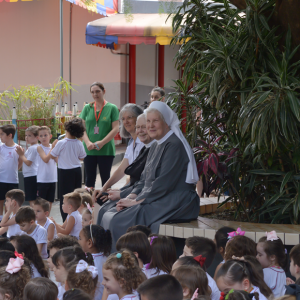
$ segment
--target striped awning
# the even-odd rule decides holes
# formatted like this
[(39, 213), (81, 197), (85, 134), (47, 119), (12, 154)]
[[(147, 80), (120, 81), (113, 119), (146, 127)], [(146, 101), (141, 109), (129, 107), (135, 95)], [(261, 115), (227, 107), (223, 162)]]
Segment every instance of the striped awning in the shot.
[(32, 0), (0, 0), (0, 2), (16, 2), (21, 1), (19, 2), (24, 1), (22, 2), (34, 1)]
[(89, 11), (93, 12), (98, 13), (105, 16), (110, 16), (115, 14), (118, 13), (118, 0), (66, 0), (74, 4), (89, 10)]
[(124, 14), (119, 14), (96, 20), (87, 24), (86, 33), (86, 44), (95, 44), (109, 48), (112, 48), (114, 44), (133, 44), (135, 45), (143, 43), (149, 45), (159, 44), (162, 45), (169, 45), (171, 40), (174, 35), (171, 17), (167, 21), (168, 14), (133, 14), (129, 17)]

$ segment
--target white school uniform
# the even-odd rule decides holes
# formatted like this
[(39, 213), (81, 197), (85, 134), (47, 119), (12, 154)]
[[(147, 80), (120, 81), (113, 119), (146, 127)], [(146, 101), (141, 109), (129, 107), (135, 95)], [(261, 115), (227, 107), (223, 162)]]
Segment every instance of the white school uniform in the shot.
[(37, 159), (39, 155), (37, 151), (37, 146), (38, 148), (39, 144), (35, 144), (35, 145), (30, 146), (25, 153), (25, 158), (33, 163), (29, 166), (28, 166), (23, 162), (22, 168), (23, 176), (26, 177), (36, 176), (37, 174), (38, 167), (38, 163)]
[(42, 277), (40, 273), (39, 273), (37, 269), (34, 265), (35, 264), (31, 263), (30, 266), (32, 270), (32, 274), (33, 273), (31, 278), (33, 278)]
[[(54, 230), (55, 228), (54, 232), (54, 236), (53, 239), (57, 238), (57, 232), (55, 224), (47, 217), (46, 223), (42, 226), (46, 229), (47, 233), (47, 237), (48, 235), (48, 228), (50, 224), (53, 224), (54, 226)], [(38, 224), (37, 222), (36, 220), (36, 224)]]
[(220, 298), (220, 292), (216, 284), (216, 283), (212, 277), (207, 273), (206, 273), (208, 281), (208, 284), (212, 291), (211, 296), (210, 295), (211, 299), (212, 300), (219, 300)]
[(147, 279), (161, 275), (167, 274), (167, 273), (161, 270), (160, 269), (158, 273), (156, 268), (148, 269), (147, 269), (145, 264), (144, 267), (142, 269), (143, 273), (146, 275)]
[(264, 275), (264, 280), (267, 285), (272, 291), (273, 292), (275, 299), (284, 295), (286, 290), (285, 286), (286, 282), (286, 275), (284, 271), (281, 267), (268, 267), (270, 268), (265, 268), (263, 269)]
[[(46, 163), (41, 159), (40, 155), (37, 155), (37, 162), (38, 166), (37, 173), (37, 182), (40, 183), (50, 183), (57, 182), (57, 167), (56, 162), (52, 159), (50, 159), (48, 163)], [(47, 155), (51, 149), (51, 145), (50, 143), (50, 147), (45, 147), (42, 145), (38, 145), (41, 146), (45, 153)]]
[(96, 266), (98, 270), (98, 286), (96, 290), (94, 299), (97, 300), (101, 300), (102, 298), (104, 287), (101, 283), (102, 283), (103, 279), (102, 268), (107, 258), (102, 252), (101, 253), (93, 254), (92, 254), (94, 261), (95, 268)]
[(120, 300), (139, 300), (138, 296), (134, 294), (129, 294), (131, 295), (127, 295), (121, 298)]
[[(13, 224), (15, 225), (8, 226), (7, 234), (7, 238), (9, 238), (13, 236), (20, 235), (24, 234), (25, 233), (21, 230), (19, 225), (17, 224)], [(15, 217), (16, 214), (15, 214), (11, 216), (10, 219), (14, 217)]]
[[(267, 300), (267, 298), (261, 293), (259, 288), (255, 286), (253, 286), (253, 290), (249, 293), (253, 293), (255, 292), (259, 294), (259, 300)], [(255, 300), (255, 297), (253, 296), (252, 300)]]
[(58, 294), (57, 298), (60, 300), (64, 299), (63, 298), (64, 293), (66, 292), (65, 289), (65, 285), (60, 285), (58, 288)]
[(71, 231), (69, 235), (76, 237), (78, 240), (79, 238), (79, 234), (82, 228), (82, 217), (78, 210), (75, 211), (71, 213), (71, 214), (67, 216), (67, 222), (69, 219), (71, 215), (75, 220), (75, 222), (74, 226)]
[(34, 239), (37, 245), (39, 244), (43, 244), (41, 253), (41, 257), (44, 259), (46, 259), (48, 258), (47, 249), (47, 240), (48, 242), (47, 235), (47, 230), (38, 224), (36, 224), (36, 228), (34, 230), (31, 234), (27, 234), (30, 236)]
[(139, 154), (141, 149), (145, 146), (144, 143), (141, 142), (137, 136), (137, 138), (134, 144), (134, 142), (133, 139), (130, 140), (125, 153), (124, 158), (127, 158), (129, 163), (130, 166), (135, 159), (136, 159)]
[(15, 150), (17, 146), (16, 144), (12, 147), (8, 147), (4, 144), (3, 143), (0, 147), (0, 182), (5, 183), (10, 183), (17, 184), (19, 183), (18, 176), (18, 162), (19, 156)]
[(71, 139), (65, 138), (62, 140), (57, 142), (51, 153), (52, 156), (57, 157), (58, 157), (58, 168), (63, 169), (72, 169), (76, 168), (81, 167), (81, 163), (80, 159), (82, 159), (86, 157), (86, 153), (82, 142), (76, 139)]

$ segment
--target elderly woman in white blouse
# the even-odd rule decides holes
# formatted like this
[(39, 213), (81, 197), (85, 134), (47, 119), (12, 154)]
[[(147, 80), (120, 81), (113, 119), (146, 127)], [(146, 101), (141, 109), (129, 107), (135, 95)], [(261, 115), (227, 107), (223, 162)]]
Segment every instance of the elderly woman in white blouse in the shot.
[(127, 104), (120, 110), (120, 134), (122, 138), (131, 138), (128, 145), (126, 150), (125, 155), (119, 167), (110, 178), (104, 185), (101, 190), (95, 190), (93, 196), (93, 201), (98, 203), (100, 205), (107, 200), (107, 196), (100, 196), (105, 192), (113, 185), (123, 178), (125, 174), (125, 170), (136, 158), (139, 154), (144, 145), (139, 139), (136, 132), (136, 122), (139, 115), (143, 114), (143, 110), (138, 105), (134, 104)]

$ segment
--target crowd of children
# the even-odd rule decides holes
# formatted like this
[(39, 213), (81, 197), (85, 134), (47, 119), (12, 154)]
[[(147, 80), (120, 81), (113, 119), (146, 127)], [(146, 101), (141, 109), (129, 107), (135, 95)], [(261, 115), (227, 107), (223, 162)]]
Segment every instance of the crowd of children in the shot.
[[(279, 298), (285, 295), (286, 300), (294, 300), (300, 296), (300, 245), (296, 245), (290, 252), (290, 272), (296, 281), (286, 277), (289, 259), (282, 241), (274, 231), (269, 232), (256, 243), (241, 230), (228, 227), (220, 228), (215, 235), (215, 240), (203, 237), (195, 236), (186, 239), (182, 254), (178, 259), (174, 242), (172, 238), (151, 233), (149, 228), (139, 225), (128, 228), (127, 233), (120, 237), (116, 244), (117, 252), (111, 254), (112, 238), (110, 231), (93, 224), (92, 200), (89, 191), (81, 187), (80, 161), (86, 154), (76, 138), (80, 138), (84, 131), (84, 125), (77, 117), (65, 125), (67, 135), (66, 139), (50, 144), (51, 134), (49, 127), (30, 126), (26, 131), (26, 142), (31, 145), (26, 152), (13, 142), (15, 130), (11, 124), (0, 127), (0, 202), (0, 300), (70, 300), (191, 300), (262, 300)], [(63, 224), (58, 224), (50, 215), (57, 178), (57, 163), (58, 169), (59, 191)], [(211, 265), (218, 252), (224, 260), (217, 266), (213, 279), (206, 271)], [(23, 165), (25, 193), (17, 188), (18, 182), (18, 168)], [(73, 179), (65, 184), (65, 178)], [(5, 199), (5, 213), (3, 216), (3, 207)], [(29, 200), (29, 206), (22, 205)]]
[[(93, 225), (91, 219), (85, 223), (76, 215), (92, 214), (89, 193), (84, 189), (79, 189), (65, 195), (62, 208), (68, 215), (62, 226), (49, 219), (50, 205), (46, 200), (39, 198), (31, 206), (22, 206), (25, 199), (24, 193), (16, 188), (6, 193), (6, 213), (1, 223), (7, 231), (7, 237), (0, 238), (0, 299), (11, 300), (59, 299), (120, 300), (175, 300), (262, 300), (278, 298), (287, 294), (296, 299), (300, 291), (299, 281), (300, 275), (300, 245), (296, 245), (290, 252), (290, 271), (296, 282), (286, 276), (288, 258), (283, 244), (275, 231), (269, 232), (256, 243), (244, 235), (245, 232), (228, 227), (223, 227), (216, 232), (214, 241), (208, 238), (195, 236), (186, 239), (182, 255), (177, 259), (175, 245), (172, 238), (151, 233), (150, 229), (141, 225), (128, 228), (127, 233), (120, 237), (116, 244), (117, 252), (111, 254), (112, 242), (111, 232), (98, 225)], [(206, 272), (214, 260), (216, 253), (220, 254), (224, 259), (217, 268), (214, 279)]]

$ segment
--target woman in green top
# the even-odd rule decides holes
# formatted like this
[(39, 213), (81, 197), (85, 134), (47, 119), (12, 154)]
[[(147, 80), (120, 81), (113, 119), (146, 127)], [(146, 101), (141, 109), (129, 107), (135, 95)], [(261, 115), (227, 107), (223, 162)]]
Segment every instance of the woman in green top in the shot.
[(116, 105), (109, 103), (104, 99), (105, 89), (102, 83), (96, 82), (91, 85), (90, 90), (94, 101), (84, 106), (84, 107), (79, 117), (85, 120), (86, 130), (83, 137), (84, 145), (87, 155), (84, 160), (85, 171), (86, 175), (86, 187), (94, 187), (95, 185), (97, 170), (97, 166), (98, 164), (102, 185), (109, 179), (112, 165), (115, 154), (114, 138), (118, 132), (119, 128), (119, 111)]

